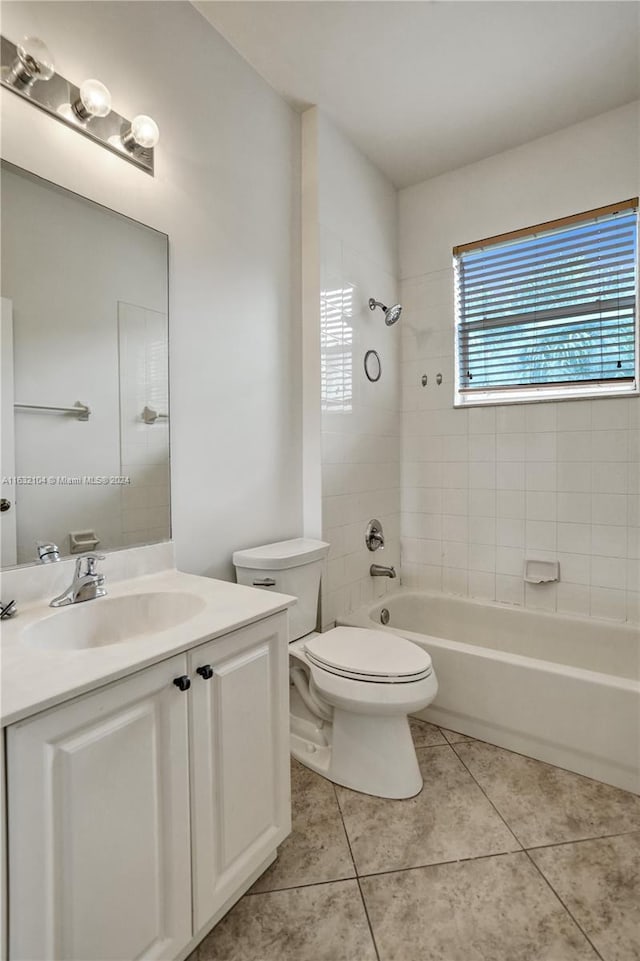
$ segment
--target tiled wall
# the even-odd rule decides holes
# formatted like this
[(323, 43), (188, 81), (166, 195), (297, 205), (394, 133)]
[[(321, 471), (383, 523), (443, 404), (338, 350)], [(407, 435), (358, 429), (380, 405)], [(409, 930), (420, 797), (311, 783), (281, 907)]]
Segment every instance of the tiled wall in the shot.
[[(371, 577), (368, 570), (373, 562), (400, 567), (400, 346), (402, 322), (387, 328), (381, 310), (371, 312), (367, 304), (370, 296), (391, 305), (397, 301), (396, 260), (396, 191), (326, 118), (320, 115), (318, 128), (319, 214), (321, 308), (320, 312), (322, 527), (323, 537), (331, 544), (322, 599), (322, 625), (327, 628), (340, 616), (395, 587), (399, 581)], [(364, 544), (367, 522), (374, 517), (382, 522), (386, 538), (385, 548), (372, 554)], [(368, 382), (362, 365), (366, 350), (377, 349), (382, 365), (382, 378), (376, 383)]]
[[(321, 234), (323, 251), (321, 320), (321, 352), (326, 373), (322, 382), (322, 486), (323, 536), (330, 544), (323, 608), (323, 626), (384, 592), (397, 582), (369, 576), (369, 566), (374, 562), (399, 567), (400, 453), (399, 327), (385, 328), (382, 312), (371, 313), (366, 303), (370, 295), (395, 301), (395, 280), (362, 256), (346, 248), (339, 239), (324, 229)], [(368, 521), (374, 517), (382, 522), (386, 538), (385, 549), (372, 553), (365, 547), (364, 536)], [(371, 384), (364, 375), (363, 358), (367, 349), (378, 349), (383, 373), (379, 382)]]
[[(640, 609), (640, 402), (639, 398), (530, 404), (454, 410), (451, 405), (453, 389), (453, 271), (444, 270), (402, 283), (406, 322), (403, 327), (402, 568), (404, 586), (423, 588), (547, 610), (638, 622)], [(523, 583), (524, 558), (560, 560), (561, 582), (539, 586)], [(427, 387), (420, 386), (423, 372), (428, 375)], [(436, 373), (443, 373), (443, 385), (437, 386)]]
[[(565, 613), (638, 622), (640, 602), (640, 501), (639, 468), (640, 398), (633, 398), (454, 409), (454, 318), (452, 246), (637, 195), (640, 185), (638, 104), (631, 104), (528, 144), (399, 192), (401, 295), (405, 308), (402, 324), (402, 584)], [(560, 582), (543, 585), (524, 584), (523, 567), (525, 557), (560, 561)]]
[(147, 406), (159, 414), (167, 415), (169, 410), (168, 381), (168, 330), (166, 314), (132, 304), (118, 303), (118, 325), (120, 405), (120, 473), (131, 481), (120, 489), (122, 538), (123, 545), (140, 544), (168, 539), (170, 535), (169, 445), (169, 417), (159, 417), (153, 424), (147, 424), (140, 415)]

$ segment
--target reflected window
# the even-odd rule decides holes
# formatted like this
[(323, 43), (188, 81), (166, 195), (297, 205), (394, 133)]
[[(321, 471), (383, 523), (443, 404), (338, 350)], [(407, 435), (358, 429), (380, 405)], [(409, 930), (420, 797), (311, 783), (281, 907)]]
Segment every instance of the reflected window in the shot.
[(321, 294), (321, 387), (322, 409), (328, 411), (352, 411), (353, 389), (353, 286), (323, 290)]

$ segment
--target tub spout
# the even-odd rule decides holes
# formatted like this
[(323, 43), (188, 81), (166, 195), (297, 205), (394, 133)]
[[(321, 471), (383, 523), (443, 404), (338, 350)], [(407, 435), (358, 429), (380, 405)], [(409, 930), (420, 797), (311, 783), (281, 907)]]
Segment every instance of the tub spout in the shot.
[(376, 564), (372, 564), (370, 568), (370, 575), (373, 577), (383, 577), (396, 578), (396, 572), (393, 566), (388, 567), (386, 566)]

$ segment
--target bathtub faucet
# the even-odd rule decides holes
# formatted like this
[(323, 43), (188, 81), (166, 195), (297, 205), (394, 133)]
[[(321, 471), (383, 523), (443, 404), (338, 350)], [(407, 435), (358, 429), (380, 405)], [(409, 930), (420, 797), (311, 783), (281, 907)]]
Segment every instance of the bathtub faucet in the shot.
[(386, 566), (376, 564), (372, 564), (370, 568), (370, 575), (373, 577), (383, 577), (396, 578), (396, 572), (393, 566), (388, 567)]

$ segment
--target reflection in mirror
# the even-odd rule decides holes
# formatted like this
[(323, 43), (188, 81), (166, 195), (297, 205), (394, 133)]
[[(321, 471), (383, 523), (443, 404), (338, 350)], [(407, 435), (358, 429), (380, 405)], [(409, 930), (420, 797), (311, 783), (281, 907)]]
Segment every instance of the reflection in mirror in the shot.
[(168, 311), (168, 238), (163, 234), (10, 165), (2, 163), (2, 307), (0, 353), (2, 380), (1, 464), (3, 509), (0, 516), (2, 566), (38, 562), (38, 544), (57, 544), (61, 555), (96, 549), (104, 550), (164, 540), (170, 536), (169, 485)]

